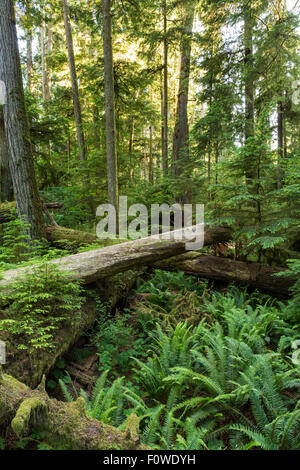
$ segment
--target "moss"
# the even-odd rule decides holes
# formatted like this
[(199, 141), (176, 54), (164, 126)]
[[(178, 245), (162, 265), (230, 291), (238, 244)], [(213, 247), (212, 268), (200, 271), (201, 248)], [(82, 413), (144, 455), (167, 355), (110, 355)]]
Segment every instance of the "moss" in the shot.
[(12, 421), (11, 426), (13, 430), (18, 437), (27, 436), (30, 432), (30, 426), (39, 422), (44, 421), (45, 416), (47, 412), (47, 406), (44, 400), (38, 397), (32, 397), (25, 400), (20, 406), (15, 417)]
[(132, 440), (136, 442), (140, 442), (139, 430), (140, 420), (138, 416), (134, 413), (131, 413), (133, 414), (129, 415), (126, 421), (125, 427), (126, 435)]
[[(136, 415), (131, 415), (127, 420), (125, 432), (91, 418), (86, 415), (84, 399), (80, 398), (75, 402), (67, 403), (49, 399), (46, 393), (39, 389), (32, 391), (12, 377), (3, 374), (0, 378), (0, 408), (6, 419), (7, 426), (15, 412), (15, 417), (10, 424), (17, 436), (28, 436), (33, 427), (38, 431), (42, 431), (44, 442), (48, 444), (54, 449), (60, 450), (64, 449), (79, 450), (95, 450), (120, 449), (124, 450), (147, 449), (144, 445), (140, 444), (138, 433), (139, 421)], [(3, 423), (0, 413), (0, 425)]]

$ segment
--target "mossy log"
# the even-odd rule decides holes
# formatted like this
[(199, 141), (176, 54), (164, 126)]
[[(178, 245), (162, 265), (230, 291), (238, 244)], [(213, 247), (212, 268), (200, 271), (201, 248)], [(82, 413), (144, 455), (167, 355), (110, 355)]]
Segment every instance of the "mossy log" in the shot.
[(53, 226), (49, 227), (46, 227), (46, 236), (48, 241), (54, 246), (59, 247), (57, 248), (72, 247), (77, 248), (83, 245), (88, 244), (98, 243), (103, 245), (104, 244), (102, 240), (99, 240), (95, 234), (83, 231), (71, 229), (59, 226)]
[(225, 281), (227, 283), (234, 283), (251, 286), (270, 293), (287, 296), (296, 279), (291, 277), (277, 277), (276, 274), (285, 270), (285, 268), (279, 267), (269, 267), (256, 263), (244, 262), (222, 257), (202, 255), (198, 253), (191, 252), (180, 256), (170, 258), (153, 264), (153, 267), (164, 270), (173, 271), (180, 271), (200, 277), (215, 280)]
[[(53, 223), (53, 225), (46, 228), (46, 235), (47, 239), (52, 245), (60, 248), (64, 246), (77, 248), (82, 245), (100, 242), (100, 241), (95, 234), (83, 231), (65, 228)], [(9, 222), (15, 219), (17, 215), (16, 208), (16, 203), (14, 202), (7, 202), (0, 204), (0, 224)], [(56, 203), (44, 203), (44, 210), (49, 219), (49, 214), (48, 210), (61, 208), (64, 204)], [(51, 216), (50, 219), (54, 220)]]
[(0, 365), (0, 430), (10, 426), (15, 434), (20, 438), (25, 438), (30, 436), (32, 430), (42, 432), (44, 442), (56, 450), (66, 449), (71, 450), (107, 450), (111, 449), (130, 450), (139, 450), (148, 449), (140, 441), (138, 432), (139, 426), (139, 420), (134, 414), (128, 417), (124, 432), (87, 416), (83, 397), (72, 403), (61, 402), (54, 399), (50, 399), (45, 390), (45, 382), (44, 378), (38, 388), (33, 390), (11, 376), (4, 374)]
[[(164, 239), (169, 234), (165, 234), (156, 239), (149, 237), (76, 254), (53, 260), (48, 262), (55, 265), (69, 275), (71, 280), (80, 280), (85, 284), (89, 284), (96, 281), (130, 269), (148, 265), (159, 260), (167, 258), (187, 252), (187, 244), (192, 244), (195, 240), (195, 234), (191, 228), (188, 228), (183, 231), (169, 232), (170, 239)], [(230, 229), (222, 227), (213, 227), (215, 228), (205, 230), (204, 241), (204, 245), (211, 245), (223, 242), (229, 241), (231, 237), (231, 233)], [(31, 266), (5, 271), (0, 282), (0, 287), (4, 288), (9, 286), (10, 283), (23, 274), (30, 274), (36, 266)], [(182, 235), (182, 239), (175, 239)]]
[(4, 331), (0, 331), (0, 339), (6, 343), (7, 363), (4, 367), (4, 371), (33, 388), (39, 384), (43, 375), (47, 375), (54, 366), (58, 359), (65, 354), (78, 339), (82, 336), (83, 332), (92, 326), (99, 315), (99, 310), (97, 302), (98, 299), (105, 303), (107, 309), (113, 310), (117, 304), (127, 298), (129, 292), (133, 287), (136, 281), (137, 277), (141, 274), (142, 270), (132, 270), (124, 274), (116, 275), (112, 277), (98, 282), (85, 291), (86, 298), (81, 310), (81, 316), (80, 321), (72, 325), (69, 325), (54, 331), (53, 349), (38, 350), (31, 348), (27, 350), (18, 350), (16, 346), (17, 338)]

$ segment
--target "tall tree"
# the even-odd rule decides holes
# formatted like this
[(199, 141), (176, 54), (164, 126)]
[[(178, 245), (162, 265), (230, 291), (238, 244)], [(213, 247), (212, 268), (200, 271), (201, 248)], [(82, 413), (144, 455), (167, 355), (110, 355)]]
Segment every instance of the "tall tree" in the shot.
[(51, 31), (47, 28), (46, 17), (46, 9), (44, 3), (42, 11), (43, 20), (42, 18), (41, 35), (40, 33), (41, 39), (41, 45), (42, 67), (42, 81), (43, 101), (49, 101), (50, 97), (50, 80), (48, 66), (47, 62), (47, 58), (49, 51), (49, 47), (51, 47), (52, 35)]
[(3, 203), (3, 201), (11, 201), (13, 198), (12, 182), (9, 167), (9, 153), (5, 131), (4, 118), (2, 106), (0, 103), (0, 199)]
[(31, 238), (41, 238), (45, 235), (45, 231), (41, 201), (39, 196), (35, 174), (30, 136), (26, 112), (19, 51), (18, 45), (14, 5), (13, 0), (2, 0), (0, 4), (0, 79), (5, 83), (7, 91), (7, 104), (4, 105), (4, 117), (5, 127), (9, 148), (10, 161), (9, 161), (17, 207), (19, 214), (30, 226), (29, 231)]
[(111, 0), (102, 0), (103, 12), (103, 41), (104, 63), (104, 76), (105, 98), (106, 130), (106, 146), (107, 160), (108, 182), (108, 195), (109, 203), (113, 205), (118, 213), (118, 170), (116, 146), (116, 132), (115, 109), (114, 77), (113, 64), (112, 33), (111, 4)]
[(169, 47), (167, 34), (168, 30), (167, 25), (167, 0), (163, 0), (162, 4), (163, 18), (163, 44), (164, 54), (163, 63), (163, 88), (162, 95), (163, 99), (162, 104), (163, 119), (162, 136), (162, 160), (163, 172), (166, 176), (168, 172), (168, 136), (169, 132), (168, 113), (168, 53)]
[[(178, 176), (182, 174), (184, 165), (189, 161), (189, 134), (188, 111), (188, 104), (190, 77), (191, 49), (191, 43), (195, 10), (195, 4), (194, 0), (188, 0), (184, 6), (185, 8), (182, 27), (181, 56), (179, 86), (177, 104), (177, 114), (173, 140), (173, 157), (174, 173)], [(186, 199), (185, 195), (182, 200)]]
[(62, 5), (67, 46), (68, 53), (68, 57), (73, 98), (74, 112), (77, 133), (77, 137), (79, 156), (79, 160), (86, 161), (86, 149), (85, 142), (82, 119), (81, 107), (79, 95), (79, 90), (75, 62), (72, 31), (71, 28), (69, 8), (68, 4), (66, 0), (61, 0)]
[[(253, 34), (254, 22), (251, 2), (244, 0), (243, 6), (244, 26), (244, 62), (245, 68), (244, 72), (245, 102), (245, 142), (247, 143), (248, 139), (254, 137), (254, 95), (255, 91), (254, 80), (254, 68), (253, 45)], [(255, 169), (251, 159), (246, 166), (246, 170), (245, 173), (247, 182), (250, 183), (255, 176)]]
[(30, 92), (32, 87), (33, 64), (33, 39), (31, 19), (31, 2), (30, 0), (26, 0), (25, 6), (26, 6), (26, 56), (27, 78), (27, 87)]

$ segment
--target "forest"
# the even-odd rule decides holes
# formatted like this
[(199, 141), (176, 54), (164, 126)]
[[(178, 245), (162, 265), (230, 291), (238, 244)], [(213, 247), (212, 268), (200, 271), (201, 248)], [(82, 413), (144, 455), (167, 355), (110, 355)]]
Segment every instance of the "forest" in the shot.
[(117, 455), (124, 451), (154, 452), (225, 451), (300, 451), (300, 7), (296, 0), (0, 0), (0, 447), (0, 456), (9, 451), (108, 451)]

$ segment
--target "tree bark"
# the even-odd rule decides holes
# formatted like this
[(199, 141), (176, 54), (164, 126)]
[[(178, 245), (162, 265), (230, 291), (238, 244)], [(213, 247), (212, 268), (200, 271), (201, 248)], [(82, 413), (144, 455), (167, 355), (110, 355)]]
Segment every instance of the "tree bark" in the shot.
[(69, 8), (66, 0), (62, 0), (62, 5), (64, 22), (66, 37), (70, 75), (72, 88), (74, 112), (77, 134), (78, 149), (79, 155), (79, 160), (83, 161), (86, 160), (86, 151), (84, 134), (83, 129), (82, 117), (80, 100), (79, 95), (79, 91), (76, 68), (75, 63), (73, 41), (70, 19)]
[(29, 233), (32, 239), (41, 238), (45, 236), (45, 230), (43, 218), (42, 207), (38, 191), (34, 168), (29, 129), (26, 112), (20, 60), (15, 19), (14, 4), (12, 0), (2, 0), (0, 4), (0, 79), (5, 83), (7, 92), (7, 103), (4, 107), (4, 120), (10, 155), (10, 170), (13, 182), (14, 191), (19, 215), (25, 219), (25, 222), (29, 224)]
[(13, 193), (11, 176), (9, 168), (9, 151), (5, 132), (4, 117), (2, 107), (0, 104), (0, 179), (0, 201), (12, 201), (13, 197)]
[(251, 286), (270, 293), (285, 296), (290, 294), (289, 290), (297, 280), (289, 277), (276, 277), (275, 274), (285, 270), (285, 268), (263, 266), (257, 263), (244, 262), (216, 256), (202, 256), (197, 253), (188, 253), (183, 255), (172, 258), (153, 264), (154, 268), (170, 271), (176, 271), (178, 270), (204, 278), (223, 281), (227, 283), (234, 283)]
[[(189, 90), (190, 72), (191, 50), (191, 38), (193, 27), (195, 8), (194, 0), (189, 0), (186, 5), (186, 9), (183, 24), (181, 48), (181, 59), (180, 72), (179, 87), (177, 105), (177, 114), (173, 140), (173, 158), (174, 174), (181, 177), (184, 172), (184, 165), (189, 162), (189, 134), (188, 111), (188, 102)], [(184, 193), (181, 198), (181, 202), (189, 202), (190, 197)]]
[(115, 207), (117, 214), (118, 214), (119, 199), (118, 190), (118, 170), (116, 144), (116, 131), (115, 108), (114, 78), (113, 65), (112, 34), (111, 4), (111, 0), (102, 0), (103, 14), (103, 41), (104, 63), (104, 76), (105, 98), (106, 124), (106, 143), (107, 163), (108, 185), (108, 197), (109, 203)]

